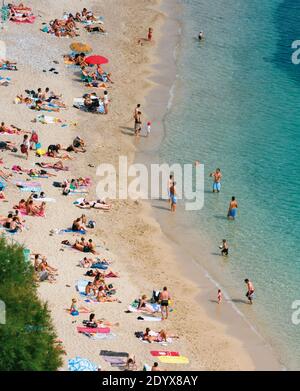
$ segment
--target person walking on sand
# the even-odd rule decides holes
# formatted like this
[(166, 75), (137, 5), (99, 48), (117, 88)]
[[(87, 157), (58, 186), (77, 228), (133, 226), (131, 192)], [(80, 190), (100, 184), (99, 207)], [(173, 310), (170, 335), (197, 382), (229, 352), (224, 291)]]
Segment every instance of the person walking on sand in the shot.
[(171, 174), (169, 177), (167, 185), (168, 197), (168, 202), (171, 203), (171, 195), (170, 190), (174, 182), (174, 175)]
[(247, 289), (246, 296), (248, 299), (250, 304), (253, 304), (253, 297), (255, 289), (253, 284), (249, 279), (245, 279), (244, 281), (247, 286)]
[(211, 175), (209, 176), (214, 178), (213, 187), (213, 192), (217, 192), (219, 193), (221, 189), (221, 182), (222, 176), (220, 168), (217, 168), (216, 171), (210, 174)]
[[(168, 319), (169, 311), (168, 312), (169, 301), (171, 298), (166, 286), (164, 286), (162, 293), (161, 291), (159, 297), (161, 308), (162, 320), (167, 319)], [(164, 315), (165, 313), (165, 317)]]
[(104, 110), (105, 114), (109, 114), (108, 113), (109, 100), (108, 91), (106, 91), (105, 89), (103, 98)]
[(142, 125), (141, 117), (141, 113), (142, 115), (141, 111), (138, 111), (136, 116), (135, 117), (134, 132), (135, 136), (139, 136), (141, 129), (141, 123)]
[(151, 121), (147, 122), (147, 129), (146, 127), (147, 133), (147, 137), (150, 135), (151, 131), (151, 122), (149, 122)]
[(138, 114), (139, 111), (141, 111), (141, 104), (137, 104), (137, 106), (135, 108), (133, 118), (135, 119)]
[(221, 289), (218, 289), (217, 298), (218, 304), (221, 304), (223, 297)]
[(171, 212), (175, 212), (176, 210), (177, 199), (176, 192), (176, 187), (175, 189), (176, 182), (173, 182), (173, 183), (170, 188), (170, 192), (171, 206)]
[(26, 159), (28, 159), (29, 155), (28, 150), (29, 152), (30, 147), (30, 143), (28, 135), (26, 135), (28, 134), (24, 135), (23, 141), (21, 145), (20, 146), (21, 153), (26, 155)]
[(237, 216), (237, 212), (238, 204), (234, 196), (233, 196), (230, 202), (228, 211), (227, 218), (230, 220), (235, 220), (236, 216)]
[(152, 40), (153, 34), (153, 30), (150, 26), (148, 30), (148, 34), (147, 38), (150, 43)]

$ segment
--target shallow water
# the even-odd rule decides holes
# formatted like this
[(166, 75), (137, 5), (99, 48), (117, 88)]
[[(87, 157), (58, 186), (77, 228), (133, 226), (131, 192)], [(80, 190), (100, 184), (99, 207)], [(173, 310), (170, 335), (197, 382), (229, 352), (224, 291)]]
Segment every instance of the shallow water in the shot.
[[(202, 210), (195, 212), (186, 212), (179, 206), (176, 233), (180, 234), (193, 228), (193, 234), (199, 238), (195, 246), (195, 255), (202, 247), (201, 262), (224, 287), (231, 297), (236, 297), (236, 305), (275, 348), (286, 366), (291, 369), (300, 369), (300, 349), (297, 343), (297, 335), (300, 327), (292, 324), (292, 302), (300, 298), (300, 264), (299, 247), (300, 233), (299, 178), (300, 162), (298, 157), (300, 144), (299, 126), (300, 122), (299, 100), (300, 86), (300, 67), (291, 63), (291, 42), (300, 38), (300, 5), (299, 1), (259, 0), (248, 1), (242, 0), (180, 0), (183, 5), (181, 47), (178, 58), (178, 74), (171, 108), (165, 119), (166, 136), (159, 151), (161, 161), (187, 163), (198, 160), (205, 165), (205, 204)], [(251, 309), (242, 302), (245, 288), (242, 281), (247, 277), (251, 278), (256, 286), (256, 300)], [(211, 181), (208, 174), (219, 166), (223, 172), (222, 190), (220, 194), (211, 194)], [(227, 206), (232, 195), (236, 196), (239, 203), (239, 213), (236, 222), (228, 222), (226, 218)], [(230, 257), (225, 261), (218, 255), (218, 246), (222, 238), (226, 238), (230, 246)], [(195, 38), (201, 29), (205, 32), (206, 40), (200, 43)]]

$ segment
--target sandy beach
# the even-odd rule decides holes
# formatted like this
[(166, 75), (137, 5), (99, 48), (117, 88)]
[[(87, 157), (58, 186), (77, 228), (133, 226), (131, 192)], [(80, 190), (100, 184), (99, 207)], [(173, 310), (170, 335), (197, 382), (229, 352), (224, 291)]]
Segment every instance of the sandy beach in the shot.
[[(144, 120), (152, 119), (154, 107), (148, 97), (159, 96), (159, 85), (155, 78), (160, 69), (166, 72), (165, 65), (158, 66), (161, 37), (165, 39), (165, 24), (169, 16), (159, 0), (111, 0), (108, 7), (105, 1), (76, 1), (66, 0), (59, 2), (40, 0), (27, 2), (37, 16), (35, 23), (18, 25), (10, 23), (0, 36), (7, 46), (7, 58), (18, 63), (18, 72), (1, 71), (1, 75), (13, 78), (9, 86), (1, 86), (0, 102), (2, 109), (1, 121), (28, 130), (37, 130), (42, 147), (57, 143), (69, 145), (78, 134), (87, 143), (87, 152), (75, 154), (75, 159), (63, 162), (70, 168), (69, 172), (53, 172), (58, 176), (38, 180), (47, 196), (57, 200), (46, 204), (46, 218), (25, 216), (26, 230), (12, 237), (33, 252), (46, 255), (50, 265), (59, 270), (56, 283), (41, 282), (39, 288), (40, 297), (49, 304), (58, 338), (62, 340), (66, 353), (62, 370), (68, 370), (68, 359), (79, 356), (87, 358), (105, 370), (115, 370), (99, 356), (100, 350), (125, 351), (135, 356), (139, 371), (145, 363), (152, 365), (155, 360), (150, 354), (150, 350), (172, 349), (189, 358), (189, 365), (159, 364), (162, 370), (279, 370), (281, 366), (271, 350), (232, 309), (225, 301), (220, 309), (214, 301), (216, 292), (203, 270), (198, 269), (175, 242), (166, 236), (147, 202), (127, 200), (112, 200), (112, 209), (108, 212), (93, 209), (81, 211), (73, 205), (77, 195), (62, 196), (61, 189), (52, 186), (53, 181), (83, 177), (92, 177), (92, 184), (87, 199), (96, 199), (97, 174), (96, 169), (99, 164), (110, 163), (118, 167), (119, 156), (127, 156), (130, 163), (134, 161), (137, 150), (143, 147), (143, 138), (136, 143), (132, 134), (134, 109), (137, 103), (141, 104)], [(57, 234), (49, 231), (69, 227), (84, 212), (97, 226), (86, 234), (86, 238), (92, 238), (101, 256), (113, 261), (110, 268), (121, 277), (107, 279), (117, 290), (116, 296), (122, 303), (86, 303), (76, 292), (76, 281), (84, 278), (86, 270), (77, 266), (85, 254), (61, 245), (62, 240), (73, 241), (81, 236), (73, 233)], [(109, 64), (102, 66), (110, 73), (114, 83), (109, 85), (108, 90), (111, 101), (108, 115), (97, 115), (80, 111), (72, 107), (74, 98), (81, 97), (84, 93), (94, 91), (103, 95), (103, 90), (84, 87), (75, 68), (65, 66), (62, 55), (70, 53), (69, 45), (74, 41), (86, 42), (93, 47), (93, 53), (109, 57)], [(62, 17), (63, 13), (80, 11), (84, 7), (93, 10), (94, 14), (103, 16), (107, 35), (89, 34), (80, 25), (79, 36), (74, 39), (54, 36), (41, 32), (42, 23)], [(14, 98), (26, 89), (35, 90), (48, 87), (63, 97), (68, 109), (50, 115), (65, 120), (68, 126), (63, 127), (59, 124), (44, 124), (32, 122), (39, 113), (23, 105), (14, 105)], [(153, 290), (160, 290), (166, 285), (171, 293), (174, 310), (167, 321), (155, 323), (137, 320), (137, 313), (126, 313), (129, 304), (143, 294), (151, 295)], [(120, 324), (111, 328), (116, 338), (104, 340), (93, 340), (75, 330), (88, 315), (72, 317), (67, 311), (74, 296), (80, 305), (87, 306), (100, 318)], [(134, 336), (135, 331), (144, 331), (146, 327), (174, 332), (180, 337), (167, 347), (143, 342)], [(0, 203), (0, 215), (6, 215), (25, 194), (13, 184), (12, 180), (26, 180), (27, 176), (14, 173), (5, 191), (8, 202)], [(6, 151), (0, 155), (9, 172), (14, 164), (29, 169), (37, 162), (50, 160), (36, 157), (33, 150), (27, 162), (23, 156)], [(154, 29), (154, 43), (137, 45), (138, 38), (146, 36), (149, 25)], [(9, 140), (21, 144), (22, 136), (3, 134), (0, 141)], [(57, 74), (47, 71), (52, 67), (56, 68)]]

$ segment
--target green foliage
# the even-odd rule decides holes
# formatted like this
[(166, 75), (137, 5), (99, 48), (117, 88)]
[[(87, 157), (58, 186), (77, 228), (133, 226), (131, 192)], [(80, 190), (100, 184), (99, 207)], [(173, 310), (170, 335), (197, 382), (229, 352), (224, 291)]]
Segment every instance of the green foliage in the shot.
[(54, 343), (56, 336), (52, 325), (49, 311), (46, 304), (41, 303), (37, 295), (37, 288), (34, 278), (34, 271), (31, 263), (25, 261), (22, 247), (16, 244), (8, 244), (3, 237), (0, 240), (0, 299), (5, 303), (6, 309), (6, 324), (0, 324), (0, 371), (10, 370), (53, 371), (58, 369), (61, 365), (61, 352), (57, 350)]

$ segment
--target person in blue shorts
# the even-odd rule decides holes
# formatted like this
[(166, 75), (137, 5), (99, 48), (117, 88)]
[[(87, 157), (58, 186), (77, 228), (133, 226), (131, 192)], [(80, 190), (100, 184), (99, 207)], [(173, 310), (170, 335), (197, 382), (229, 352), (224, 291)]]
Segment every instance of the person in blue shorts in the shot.
[(233, 196), (229, 205), (229, 207), (227, 217), (230, 220), (235, 220), (236, 216), (237, 216), (237, 212), (238, 204), (234, 196)]
[(213, 192), (220, 192), (221, 188), (221, 182), (222, 176), (220, 168), (217, 168), (216, 171), (210, 174), (211, 175), (209, 176), (214, 178), (213, 187)]

